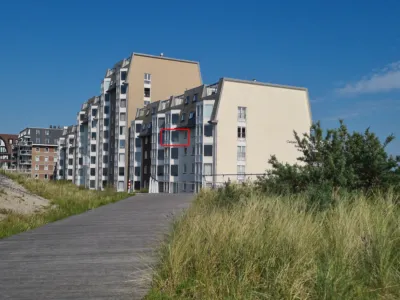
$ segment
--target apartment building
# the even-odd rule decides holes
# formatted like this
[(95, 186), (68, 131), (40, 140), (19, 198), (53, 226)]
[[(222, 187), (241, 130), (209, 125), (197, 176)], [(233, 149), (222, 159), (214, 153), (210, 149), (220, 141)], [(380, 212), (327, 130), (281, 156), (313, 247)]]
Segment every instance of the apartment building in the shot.
[(86, 101), (78, 114), (76, 141), (78, 150), (76, 153), (74, 182), (78, 185), (83, 185), (91, 189), (102, 189), (108, 185), (113, 187), (120, 191), (127, 190), (128, 168), (128, 160), (127, 156), (129, 149), (129, 126), (136, 116), (137, 109), (149, 104), (155, 99), (162, 99), (178, 93), (183, 90), (197, 86), (202, 83), (199, 65), (197, 62), (144, 54), (134, 53), (128, 58), (120, 61), (107, 71), (101, 83), (100, 94)]
[(75, 169), (76, 147), (76, 142), (77, 128), (76, 124), (71, 126), (65, 127), (64, 126), (62, 134), (59, 139), (58, 142), (57, 156), (58, 156), (57, 170), (56, 174), (58, 180), (66, 180), (74, 182)]
[(19, 171), (25, 172), (29, 172), (33, 178), (44, 179), (53, 179), (56, 175), (55, 171), (56, 169), (58, 158), (58, 140), (62, 134), (62, 129), (58, 126), (51, 126), (48, 128), (42, 128), (28, 127), (21, 131), (18, 136), (18, 141), (13, 150), (16, 160), (15, 168)]
[(131, 122), (130, 155), (130, 178), (133, 189), (148, 187), (150, 192), (157, 193), (198, 192), (201, 188), (217, 186), (227, 182), (241, 182), (255, 179), (269, 168), (268, 159), (273, 153), (282, 161), (294, 164), (298, 155), (297, 150), (286, 141), (293, 139), (293, 130), (303, 133), (308, 132), (312, 122), (307, 90), (303, 88), (225, 78), (221, 78), (217, 84), (203, 85), (187, 90), (182, 94), (162, 101), (155, 102), (137, 111), (136, 119)]
[(17, 142), (18, 140), (18, 135), (10, 134), (0, 134), (0, 169), (12, 169), (15, 164), (15, 158), (13, 154), (13, 148)]

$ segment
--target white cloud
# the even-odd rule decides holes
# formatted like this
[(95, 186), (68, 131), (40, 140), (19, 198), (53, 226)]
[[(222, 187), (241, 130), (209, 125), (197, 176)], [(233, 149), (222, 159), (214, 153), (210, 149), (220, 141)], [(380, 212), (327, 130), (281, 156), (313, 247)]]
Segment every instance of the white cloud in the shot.
[(339, 94), (346, 96), (348, 95), (367, 94), (391, 91), (391, 90), (400, 89), (400, 61), (398, 61), (385, 66), (383, 69), (376, 71), (370, 75), (365, 77), (358, 81), (354, 83), (349, 83), (340, 88), (336, 90)]

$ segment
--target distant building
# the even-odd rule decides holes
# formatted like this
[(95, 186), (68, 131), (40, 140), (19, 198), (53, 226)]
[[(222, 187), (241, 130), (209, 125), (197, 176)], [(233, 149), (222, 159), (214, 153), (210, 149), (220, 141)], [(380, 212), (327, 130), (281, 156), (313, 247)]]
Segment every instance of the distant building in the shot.
[(286, 141), (293, 139), (293, 129), (300, 133), (308, 132), (312, 122), (307, 89), (302, 88), (226, 78), (222, 78), (218, 83), (210, 85), (202, 85), (185, 91), (181, 94), (162, 101), (154, 102), (138, 110), (135, 120), (131, 122), (129, 165), (129, 176), (133, 189), (148, 188), (150, 193), (163, 193), (197, 192), (203, 188), (219, 186), (229, 182), (241, 182), (255, 179), (269, 168), (268, 160), (274, 153), (282, 162), (295, 163), (298, 156), (297, 149)]
[(55, 178), (55, 173), (58, 157), (57, 153), (58, 141), (64, 129), (51, 127), (45, 128), (28, 127), (21, 131), (18, 136), (18, 141), (14, 148), (14, 153), (16, 160), (15, 167), (18, 171), (30, 173), (32, 178), (45, 179), (51, 179)]
[(76, 147), (77, 125), (72, 126), (64, 127), (62, 134), (58, 141), (58, 147), (57, 152), (58, 160), (56, 174), (58, 180), (66, 180), (74, 182), (75, 174)]
[(16, 144), (18, 139), (18, 135), (10, 134), (0, 134), (0, 169), (12, 169), (15, 163), (15, 158), (13, 154), (13, 148)]

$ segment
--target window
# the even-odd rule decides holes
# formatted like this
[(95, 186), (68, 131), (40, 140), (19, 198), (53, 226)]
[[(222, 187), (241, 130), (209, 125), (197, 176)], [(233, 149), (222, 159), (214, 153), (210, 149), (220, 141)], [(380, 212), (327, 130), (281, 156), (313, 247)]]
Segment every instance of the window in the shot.
[(157, 153), (158, 157), (158, 160), (163, 160), (164, 158), (164, 150), (158, 150), (158, 155)]
[(104, 109), (104, 114), (109, 114), (110, 108), (109, 106), (105, 106)]
[(195, 114), (195, 112), (190, 112), (189, 117), (189, 119), (193, 119), (193, 118)]
[(49, 130), (45, 130), (45, 135), (49, 135), (50, 134)]
[(40, 144), (40, 138), (36, 138), (36, 143)]
[(109, 143), (103, 143), (103, 151), (108, 151), (108, 146), (109, 148), (108, 144)]
[(151, 123), (147, 124), (147, 128), (150, 129), (152, 127), (152, 123), (150, 122)]
[(140, 167), (135, 167), (134, 170), (134, 175), (136, 176), (140, 176)]
[(104, 121), (104, 126), (109, 126), (109, 118), (105, 118)]
[(127, 127), (123, 126), (120, 126), (120, 135), (125, 135), (125, 128)]
[(141, 146), (141, 139), (142, 138), (138, 137), (136, 138), (135, 139), (135, 147), (140, 148)]
[(72, 176), (73, 169), (72, 171), (72, 169), (68, 169), (68, 176)]
[(36, 152), (40, 152), (40, 148), (38, 147), (35, 148)]
[(82, 157), (78, 159), (78, 163), (79, 165), (83, 165), (83, 158)]
[(109, 156), (105, 155), (103, 157), (103, 163), (106, 164), (108, 163), (108, 157)]
[(43, 161), (48, 162), (49, 161), (49, 157), (47, 156), (45, 156), (45, 160)]
[(109, 95), (107, 92), (105, 95), (105, 102), (109, 102)]
[(150, 88), (144, 88), (144, 97), (148, 97), (146, 98), (150, 97)]
[(126, 106), (126, 99), (121, 99), (120, 102), (120, 107), (125, 108)]
[(157, 166), (157, 175), (159, 176), (163, 176), (164, 174), (164, 166)]
[(238, 107), (238, 120), (242, 121), (246, 120), (246, 107)]
[(135, 130), (137, 133), (141, 131), (142, 127), (142, 124), (136, 124), (135, 126)]
[(120, 116), (120, 121), (126, 121), (126, 114), (125, 113), (121, 113)]
[(147, 166), (144, 166), (144, 171), (143, 169), (144, 174), (147, 174)]
[(171, 148), (171, 158), (174, 159), (178, 159), (178, 148)]
[(44, 178), (47, 179), (48, 179), (48, 174), (44, 174)]
[(211, 124), (206, 124), (208, 125), (204, 125), (204, 136), (207, 137), (212, 137), (212, 129), (213, 129)]
[(238, 165), (237, 167), (237, 171), (238, 177), (237, 175), (238, 180), (244, 180), (245, 174), (245, 166), (243, 165)]
[(178, 165), (171, 165), (171, 176), (178, 176)]
[(151, 102), (147, 100), (144, 101), (144, 106), (146, 106), (150, 104)]
[(155, 114), (156, 110), (156, 107), (152, 107), (152, 114)]
[(192, 168), (191, 173), (194, 173), (195, 171), (195, 163), (192, 163)]
[(121, 80), (125, 81), (126, 79), (127, 72), (125, 71), (121, 71)]
[(54, 144), (58, 145), (56, 144), (58, 144), (58, 139), (54, 139)]
[(120, 148), (125, 148), (125, 140), (120, 140)]
[(40, 156), (35, 156), (35, 160), (36, 162), (40, 161)]
[(186, 157), (187, 153), (187, 147), (185, 147), (184, 150), (184, 154)]
[(40, 135), (40, 130), (37, 129), (36, 131), (36, 135)]
[(144, 151), (144, 159), (147, 159), (148, 157), (148, 152), (146, 151)]
[[(195, 154), (195, 146), (192, 146), (192, 154), (190, 155), (194, 156)], [(200, 152), (199, 154), (201, 154)]]
[(46, 138), (45, 141), (46, 144), (50, 144), (50, 139)]
[(121, 84), (121, 94), (126, 94), (127, 89), (127, 85), (123, 84), (122, 86)]
[(211, 145), (204, 145), (204, 156), (212, 156), (212, 150), (213, 146)]
[(148, 137), (146, 137), (145, 140), (145, 144), (148, 144)]
[(48, 170), (48, 165), (44, 165), (44, 170)]
[(237, 135), (238, 133), (238, 138), (240, 138), (245, 139), (246, 137), (246, 128), (244, 127), (238, 127), (238, 131)]
[(95, 188), (95, 180), (90, 180), (90, 188)]
[(190, 96), (186, 96), (185, 103), (186, 104), (188, 104), (190, 100)]
[(119, 162), (125, 162), (125, 154), (121, 153), (119, 155)]
[(194, 94), (193, 98), (193, 102), (196, 102), (198, 99), (198, 94), (196, 94), (198, 93)]
[(39, 165), (35, 165), (35, 170), (39, 170)]
[(119, 176), (124, 176), (124, 167), (119, 167)]
[(96, 162), (96, 157), (95, 156), (91, 156), (91, 164), (95, 164)]
[(183, 172), (184, 174), (187, 173), (187, 166), (188, 165), (184, 164)]
[(96, 145), (91, 145), (91, 152), (95, 152), (96, 150)]
[(181, 122), (185, 121), (186, 115), (186, 113), (182, 113), (181, 118)]
[(96, 132), (92, 132), (91, 134), (91, 138), (92, 140), (96, 140), (97, 135)]
[(174, 125), (178, 124), (179, 116), (179, 114), (172, 114), (172, 124)]
[(203, 116), (206, 118), (211, 118), (213, 107), (213, 105), (211, 104), (206, 104), (204, 105)]
[(204, 163), (204, 175), (210, 176), (211, 174), (212, 176), (212, 164), (210, 164), (206, 163), (205, 165)]
[(244, 146), (238, 146), (237, 149), (237, 160), (245, 160), (246, 152), (246, 147)]
[(147, 73), (145, 73), (144, 76), (144, 84), (150, 84), (151, 82), (151, 74)]

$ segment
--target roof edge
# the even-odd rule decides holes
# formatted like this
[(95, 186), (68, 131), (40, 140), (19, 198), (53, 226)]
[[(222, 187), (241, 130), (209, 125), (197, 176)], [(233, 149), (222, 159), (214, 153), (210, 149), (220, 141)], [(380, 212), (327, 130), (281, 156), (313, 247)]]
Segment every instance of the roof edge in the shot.
[(231, 78), (223, 77), (223, 81), (227, 81), (241, 83), (251, 84), (265, 86), (280, 88), (288, 89), (292, 89), (304, 91), (308, 91), (308, 89), (303, 87), (292, 86), (286, 85), (276, 84), (260, 82), (256, 81), (244, 80)]
[(182, 59), (168, 57), (162, 56), (158, 56), (149, 54), (139, 53), (133, 52), (131, 57), (136, 56), (142, 56), (152, 58), (162, 59), (176, 61), (180, 62), (191, 63), (200, 65), (201, 64), (197, 61), (194, 61)]

